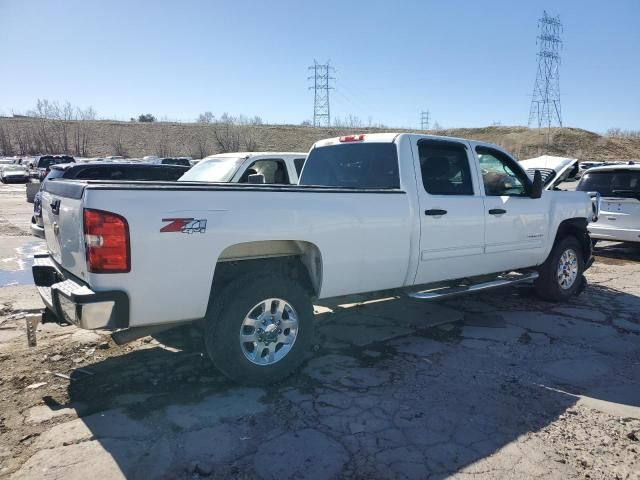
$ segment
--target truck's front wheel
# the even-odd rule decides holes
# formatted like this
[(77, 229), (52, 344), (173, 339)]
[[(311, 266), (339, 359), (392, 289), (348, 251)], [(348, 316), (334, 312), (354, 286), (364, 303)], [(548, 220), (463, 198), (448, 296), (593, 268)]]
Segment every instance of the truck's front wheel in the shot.
[(565, 236), (555, 244), (548, 258), (539, 268), (539, 277), (534, 284), (537, 292), (543, 299), (553, 301), (563, 301), (580, 292), (582, 286), (584, 269), (584, 263), (582, 247), (577, 238), (573, 236)]
[(217, 368), (232, 380), (245, 384), (266, 385), (283, 379), (299, 366), (309, 348), (313, 333), (313, 307), (308, 294), (302, 286), (281, 275), (256, 276), (249, 274), (235, 280), (214, 297), (214, 307), (206, 323), (205, 340), (208, 353)]

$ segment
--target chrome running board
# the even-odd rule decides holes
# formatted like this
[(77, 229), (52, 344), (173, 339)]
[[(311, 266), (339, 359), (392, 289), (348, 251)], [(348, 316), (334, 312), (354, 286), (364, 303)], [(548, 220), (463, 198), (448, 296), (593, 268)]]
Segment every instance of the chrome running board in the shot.
[(535, 280), (540, 276), (537, 271), (532, 271), (516, 276), (502, 276), (490, 281), (474, 284), (440, 288), (432, 290), (427, 290), (408, 294), (409, 297), (420, 300), (432, 300), (481, 291)]

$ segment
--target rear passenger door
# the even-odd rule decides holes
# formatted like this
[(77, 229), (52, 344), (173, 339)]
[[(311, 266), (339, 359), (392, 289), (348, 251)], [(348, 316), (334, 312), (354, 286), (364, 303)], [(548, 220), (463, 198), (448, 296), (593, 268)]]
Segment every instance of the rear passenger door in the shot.
[(420, 284), (463, 277), (485, 273), (484, 258), (484, 233), (485, 223), (484, 204), (478, 180), (477, 168), (470, 151), (470, 147), (466, 142), (430, 139), (419, 139), (413, 146), (416, 159), (417, 185), (420, 209), (420, 257), (415, 284)]

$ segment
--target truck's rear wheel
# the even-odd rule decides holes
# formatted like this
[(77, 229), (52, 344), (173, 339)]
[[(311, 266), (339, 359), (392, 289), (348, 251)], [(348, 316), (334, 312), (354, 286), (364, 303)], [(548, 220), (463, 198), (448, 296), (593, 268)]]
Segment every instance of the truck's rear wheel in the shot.
[(579, 241), (573, 236), (566, 236), (558, 241), (554, 246), (548, 258), (539, 269), (539, 277), (534, 284), (537, 292), (543, 299), (553, 301), (564, 301), (581, 291), (584, 269), (584, 263), (582, 247)]
[(282, 275), (255, 276), (251, 274), (236, 279), (214, 298), (214, 306), (206, 322), (205, 341), (208, 354), (218, 369), (231, 379), (242, 384), (263, 385), (277, 382), (287, 376), (300, 365), (310, 345), (313, 334), (313, 308), (309, 295), (302, 286)]

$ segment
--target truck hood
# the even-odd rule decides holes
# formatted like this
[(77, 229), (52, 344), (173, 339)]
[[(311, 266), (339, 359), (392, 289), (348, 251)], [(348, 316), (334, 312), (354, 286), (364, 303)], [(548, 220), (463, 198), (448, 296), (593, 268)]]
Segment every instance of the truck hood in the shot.
[(535, 170), (540, 170), (542, 177), (545, 189), (551, 190), (560, 183), (571, 178), (575, 177), (578, 169), (578, 159), (546, 155), (520, 161), (520, 163), (530, 177), (533, 177)]

